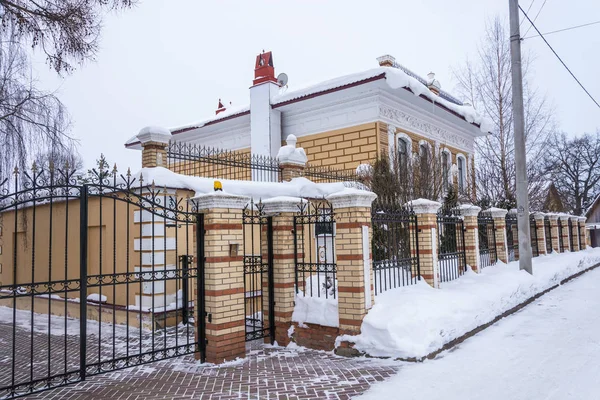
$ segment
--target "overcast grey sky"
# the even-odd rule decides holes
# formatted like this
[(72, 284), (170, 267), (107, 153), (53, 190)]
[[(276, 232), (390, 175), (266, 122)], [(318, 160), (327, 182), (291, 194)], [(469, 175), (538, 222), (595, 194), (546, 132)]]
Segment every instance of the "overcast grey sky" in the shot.
[[(289, 75), (289, 89), (378, 66), (375, 57), (390, 53), (401, 63), (422, 76), (433, 70), (445, 89), (452, 92), (455, 85), (451, 71), (475, 53), (487, 19), (508, 14), (508, 0), (330, 1), (261, 1), (141, 0), (137, 7), (124, 13), (106, 15), (97, 62), (84, 64), (71, 76), (59, 80), (42, 62), (35, 65), (42, 85), (49, 89), (58, 89), (58, 95), (68, 107), (74, 121), (73, 134), (81, 140), (80, 152), (89, 168), (101, 152), (122, 169), (140, 167), (139, 151), (124, 149), (123, 143), (146, 125), (174, 127), (201, 120), (214, 114), (219, 97), (237, 107), (248, 103), (255, 56), (263, 49), (273, 51), (276, 73), (285, 72)], [(523, 48), (536, 54), (533, 82), (556, 106), (556, 117), (561, 129), (571, 134), (594, 131), (600, 127), (600, 111), (576, 84), (541, 40), (537, 38), (524, 41)], [(571, 31), (548, 36), (549, 42), (594, 96), (600, 100), (600, 24)], [(544, 32), (600, 20), (600, 0), (547, 0), (535, 24)], [(535, 0), (529, 16), (534, 17), (544, 0)], [(526, 10), (532, 0), (521, 0), (521, 4)], [(529, 27), (523, 22), (522, 33)]]

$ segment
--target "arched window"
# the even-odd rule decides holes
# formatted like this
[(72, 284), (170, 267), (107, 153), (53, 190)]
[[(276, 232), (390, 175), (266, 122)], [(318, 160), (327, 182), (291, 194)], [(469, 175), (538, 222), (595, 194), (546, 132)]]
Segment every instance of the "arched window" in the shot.
[(402, 167), (406, 167), (409, 157), (410, 154), (409, 149), (409, 145), (406, 140), (402, 139), (398, 139), (398, 156), (399, 166)]
[(466, 187), (466, 160), (464, 156), (465, 155), (459, 154), (457, 157), (458, 188), (461, 193), (465, 191)]
[(431, 148), (430, 144), (426, 141), (422, 139), (419, 143), (419, 154), (421, 162), (424, 163), (428, 164), (430, 159), (431, 153)]
[(450, 180), (451, 154), (447, 148), (444, 148), (441, 153), (442, 173), (442, 186), (444, 191), (447, 191), (449, 187), (451, 181)]

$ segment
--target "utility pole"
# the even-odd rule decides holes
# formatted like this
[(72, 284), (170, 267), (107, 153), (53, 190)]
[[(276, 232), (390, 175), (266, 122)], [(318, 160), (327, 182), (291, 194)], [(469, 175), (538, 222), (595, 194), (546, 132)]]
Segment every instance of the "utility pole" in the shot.
[(519, 254), (519, 265), (521, 270), (526, 270), (528, 273), (533, 274), (532, 265), (532, 250), (530, 240), (530, 226), (529, 213), (528, 186), (526, 170), (526, 159), (524, 125), (523, 90), (522, 76), (520, 30), (519, 25), (519, 9), (518, 0), (509, 0), (510, 33), (511, 55), (513, 115), (514, 123), (514, 135), (516, 179), (518, 222)]

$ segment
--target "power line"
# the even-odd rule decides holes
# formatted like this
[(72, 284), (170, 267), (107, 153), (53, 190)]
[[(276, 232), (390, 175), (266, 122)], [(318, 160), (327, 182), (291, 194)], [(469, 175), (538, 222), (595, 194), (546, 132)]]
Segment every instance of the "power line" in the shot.
[[(575, 29), (592, 25), (600, 23), (600, 20), (593, 22), (584, 24), (571, 27), (553, 31), (544, 33), (544, 35), (548, 36), (548, 35), (561, 32)], [(533, 35), (526, 37), (522, 38), (522, 40), (538, 37), (541, 35)]]
[(525, 12), (519, 5), (519, 8), (523, 13), (532, 26), (550, 49), (575, 80), (596, 105), (600, 108), (600, 105), (577, 78), (561, 58), (552, 47), (549, 43), (544, 36), (535, 25), (534, 23)]
[[(527, 10), (527, 12), (529, 12), (535, 2), (535, 0), (532, 0), (532, 1), (529, 6)], [(524, 19), (520, 22), (519, 27), (521, 27), (524, 21), (525, 21)]]
[[(523, 36), (526, 36), (530, 30), (533, 25), (533, 24), (537, 19), (545, 5), (547, 1), (548, 0), (544, 0), (544, 1), (533, 20), (533, 23), (527, 16), (527, 18), (531, 23), (531, 25), (527, 30)], [(519, 8), (521, 8), (520, 5)]]

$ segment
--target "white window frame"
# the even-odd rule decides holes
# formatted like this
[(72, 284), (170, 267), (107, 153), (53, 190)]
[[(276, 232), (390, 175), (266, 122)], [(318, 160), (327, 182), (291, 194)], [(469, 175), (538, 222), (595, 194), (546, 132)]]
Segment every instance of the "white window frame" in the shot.
[(395, 146), (396, 146), (395, 150), (396, 154), (399, 150), (399, 146), (398, 144), (400, 140), (404, 141), (406, 143), (407, 151), (407, 165), (411, 163), (412, 157), (412, 139), (407, 134), (402, 132), (398, 132), (395, 136)]
[[(447, 154), (448, 158), (447, 161), (447, 165), (446, 165), (448, 173), (447, 178), (447, 186), (443, 190), (447, 190), (452, 183), (452, 154), (450, 150), (446, 147), (443, 147), (440, 153), (440, 162), (443, 162), (443, 154)], [(443, 180), (443, 175), (442, 178)]]
[[(457, 176), (457, 184), (459, 193), (463, 193), (466, 189), (468, 185), (467, 180), (467, 159), (465, 155), (461, 153), (456, 154)], [(459, 166), (459, 160), (463, 160), (463, 167), (462, 176), (461, 176), (461, 172)], [(461, 179), (462, 177), (462, 188), (461, 185)]]

